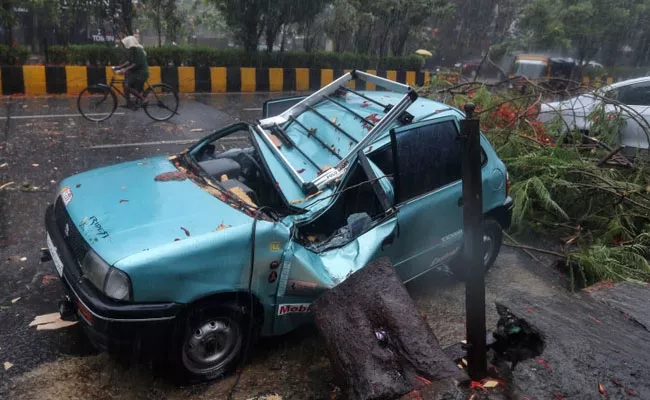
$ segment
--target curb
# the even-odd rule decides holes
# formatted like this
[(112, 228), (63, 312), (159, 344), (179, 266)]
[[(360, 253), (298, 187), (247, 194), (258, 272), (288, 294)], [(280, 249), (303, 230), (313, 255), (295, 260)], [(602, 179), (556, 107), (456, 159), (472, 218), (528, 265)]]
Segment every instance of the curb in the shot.
[[(180, 93), (270, 92), (318, 90), (350, 70), (344, 69), (274, 68), (204, 67), (149, 67), (150, 76), (148, 80), (149, 84), (165, 83), (173, 87)], [(75, 95), (89, 85), (96, 84), (107, 84), (114, 75), (111, 67), (57, 66), (25, 65), (21, 66), (0, 66), (0, 95), (23, 94), (33, 96), (52, 94), (62, 94)], [(421, 86), (430, 79), (430, 72), (395, 70), (366, 70), (366, 72), (413, 86)], [(359, 90), (375, 90), (375, 85), (361, 81), (352, 83), (352, 87)]]

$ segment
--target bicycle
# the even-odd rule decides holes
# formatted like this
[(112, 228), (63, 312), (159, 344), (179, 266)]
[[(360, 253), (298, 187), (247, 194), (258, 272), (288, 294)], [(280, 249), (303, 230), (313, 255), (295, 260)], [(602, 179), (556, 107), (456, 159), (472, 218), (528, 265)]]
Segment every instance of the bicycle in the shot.
[[(109, 84), (99, 84), (91, 85), (82, 90), (77, 99), (77, 106), (81, 115), (88, 120), (95, 122), (100, 122), (110, 118), (117, 109), (118, 103), (116, 92), (126, 100), (127, 104), (120, 107), (129, 108), (127, 95), (118, 88), (116, 84), (123, 84), (125, 80), (117, 78), (114, 74)], [(151, 119), (158, 121), (165, 121), (176, 115), (179, 103), (178, 93), (170, 86), (166, 84), (157, 84), (151, 85), (146, 81), (147, 87), (143, 94), (144, 100), (149, 100), (149, 95), (155, 97), (144, 104), (140, 106)]]

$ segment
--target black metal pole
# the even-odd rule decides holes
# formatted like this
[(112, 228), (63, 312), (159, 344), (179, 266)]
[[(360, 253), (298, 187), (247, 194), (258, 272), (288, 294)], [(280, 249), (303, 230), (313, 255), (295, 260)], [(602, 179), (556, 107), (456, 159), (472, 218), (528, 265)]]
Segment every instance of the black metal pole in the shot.
[(478, 381), (486, 377), (487, 373), (486, 344), (485, 296), (485, 271), (483, 259), (484, 252), (483, 235), (483, 220), (482, 197), (480, 132), (479, 120), (474, 117), (475, 106), (469, 102), (464, 108), (466, 115), (466, 119), (461, 121), (462, 165), (462, 183), (464, 235), (463, 258), (466, 270), (466, 324), (467, 346), (468, 372), (472, 380)]

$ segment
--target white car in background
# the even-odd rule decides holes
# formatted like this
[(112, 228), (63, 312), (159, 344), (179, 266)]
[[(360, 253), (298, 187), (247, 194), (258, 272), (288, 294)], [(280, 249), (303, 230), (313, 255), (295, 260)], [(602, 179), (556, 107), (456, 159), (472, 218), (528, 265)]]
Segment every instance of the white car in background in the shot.
[[(625, 148), (621, 151), (628, 156), (634, 156), (638, 150), (648, 150), (650, 133), (650, 76), (623, 81), (602, 87), (592, 93), (586, 93), (564, 101), (546, 103), (541, 105), (539, 119), (543, 122), (551, 122), (556, 116), (561, 115), (565, 128), (581, 130), (588, 135), (591, 123), (587, 118), (593, 110), (604, 103), (606, 112), (619, 112), (627, 123), (620, 131), (617, 144)], [(615, 104), (609, 102), (602, 98), (612, 99)]]

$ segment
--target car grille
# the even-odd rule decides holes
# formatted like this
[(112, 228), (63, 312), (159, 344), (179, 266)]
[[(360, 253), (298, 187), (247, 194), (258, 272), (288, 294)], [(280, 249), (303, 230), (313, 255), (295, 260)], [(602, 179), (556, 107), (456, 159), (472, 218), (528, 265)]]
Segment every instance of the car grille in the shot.
[(54, 215), (57, 226), (59, 230), (63, 235), (65, 241), (68, 248), (77, 262), (80, 264), (84, 257), (89, 250), (89, 246), (83, 238), (70, 217), (60, 196), (59, 196), (55, 202), (54, 211)]

